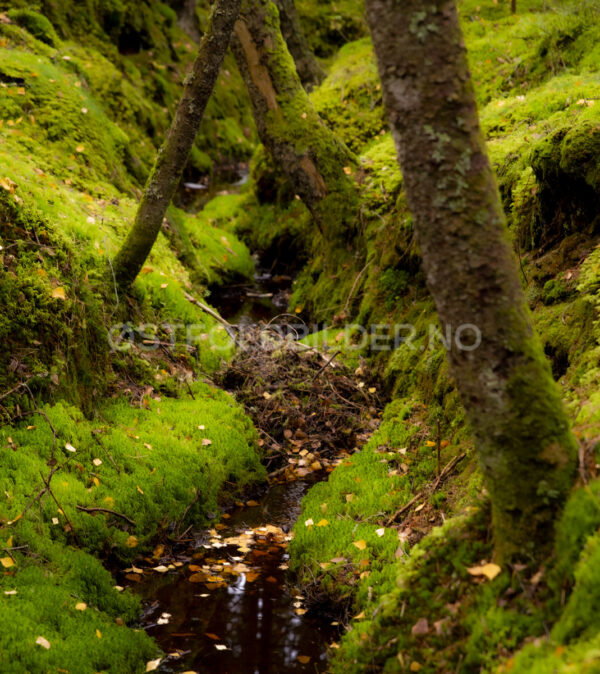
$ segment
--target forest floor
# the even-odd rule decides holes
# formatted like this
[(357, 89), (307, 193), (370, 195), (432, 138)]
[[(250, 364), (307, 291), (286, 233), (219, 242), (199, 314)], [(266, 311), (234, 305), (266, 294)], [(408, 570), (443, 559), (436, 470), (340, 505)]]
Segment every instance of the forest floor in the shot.
[[(532, 314), (581, 446), (580, 476), (557, 527), (557, 543), (543, 566), (498, 567), (492, 560), (489, 505), (460, 402), (454, 388), (414, 237), (362, 9), (355, 0), (297, 2), (310, 44), (327, 68), (327, 79), (310, 94), (313, 107), (356, 157), (344, 170), (360, 188), (360, 223), (355, 238), (338, 243), (318, 237), (309, 214), (257, 141), (250, 105), (231, 55), (227, 57), (185, 174), (199, 198), (182, 191), (130, 296), (116, 295), (108, 269), (129, 224), (196, 47), (173, 8), (156, 0), (88, 4), (0, 1), (0, 337), (4, 347), (0, 355), (0, 671), (81, 673), (203, 670), (234, 667), (235, 657), (260, 658), (269, 633), (276, 671), (389, 672), (499, 672), (548, 674), (599, 671), (600, 654), (600, 519), (597, 440), (600, 435), (600, 255), (597, 214), (600, 189), (600, 6), (596, 0), (560, 3), (522, 0), (514, 17), (505, 2), (459, 2), (482, 119)], [(290, 332), (307, 323), (310, 334), (297, 342), (277, 339), (276, 323), (235, 343), (222, 320), (202, 308), (211, 301), (231, 323), (248, 324), (240, 313), (234, 319), (225, 288), (262, 307), (255, 320), (268, 324), (274, 314), (254, 280), (257, 258), (272, 274), (280, 310), (289, 303)], [(393, 340), (393, 325), (415, 327), (412, 344)], [(391, 347), (379, 350), (360, 341), (364, 330)], [(242, 182), (249, 164), (249, 181), (230, 190), (221, 180)], [(206, 21), (208, 3), (198, 2), (198, 22)]]

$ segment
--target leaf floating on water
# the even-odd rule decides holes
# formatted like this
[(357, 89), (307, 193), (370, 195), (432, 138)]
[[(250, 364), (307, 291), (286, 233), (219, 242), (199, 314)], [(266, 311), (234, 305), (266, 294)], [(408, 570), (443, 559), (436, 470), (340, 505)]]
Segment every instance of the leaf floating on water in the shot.
[(195, 573), (188, 578), (188, 581), (194, 583), (198, 583), (205, 582), (207, 578), (206, 574), (202, 572), (198, 572), (200, 573)]
[(251, 571), (245, 574), (245, 578), (247, 582), (253, 582), (260, 576), (259, 572), (255, 571)]
[(163, 659), (160, 658), (146, 662), (146, 672), (149, 672), (157, 670), (162, 660)]
[(215, 648), (220, 651), (223, 651), (228, 650), (228, 647), (222, 644), (215, 644)]
[(251, 507), (255, 507), (260, 505), (257, 501), (253, 500), (250, 500), (246, 502), (246, 506)]
[(154, 569), (153, 569), (155, 572), (163, 574), (168, 572), (168, 567), (167, 567), (165, 565), (161, 565), (154, 567)]
[(299, 662), (302, 664), (307, 664), (310, 662), (311, 658), (310, 656), (304, 655), (299, 655), (297, 658), (298, 662)]
[(484, 565), (467, 568), (468, 573), (473, 576), (484, 576), (491, 580), (497, 577), (501, 571), (501, 567), (493, 563), (489, 563)]
[(221, 639), (219, 636), (213, 633), (205, 633), (205, 637), (206, 636), (210, 639), (214, 640), (215, 641), (220, 641)]
[(38, 636), (35, 643), (40, 646), (48, 650), (51, 646), (50, 642), (42, 636)]

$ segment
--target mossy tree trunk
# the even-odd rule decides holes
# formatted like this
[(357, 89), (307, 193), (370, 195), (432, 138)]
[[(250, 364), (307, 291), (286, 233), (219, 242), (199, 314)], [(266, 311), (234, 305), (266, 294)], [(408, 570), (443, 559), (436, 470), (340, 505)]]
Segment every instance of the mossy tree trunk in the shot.
[(198, 56), (186, 81), (182, 97), (164, 143), (159, 151), (136, 215), (135, 221), (114, 261), (113, 267), (118, 288), (126, 289), (133, 283), (149, 254), (160, 231), (166, 211), (178, 185), (199, 128), (208, 101), (212, 92), (228, 47), (234, 24), (239, 14), (241, 0), (216, 0), (212, 11), (209, 29), (200, 43)]
[(462, 334), (467, 351), (453, 340), (449, 355), (452, 372), (472, 426), (480, 461), (492, 502), (496, 557), (502, 560), (541, 554), (553, 538), (553, 523), (573, 483), (577, 448), (554, 380), (537, 337), (520, 283), (514, 254), (509, 241), (496, 182), (488, 158), (481, 130), (455, 1), (367, 0), (367, 12), (384, 92), (384, 100), (396, 145), (428, 282), (443, 328), (450, 325), (453, 336), (469, 323), (481, 330), (481, 344), (472, 350), (474, 332), (469, 328)]
[(232, 46), (238, 65), (250, 95), (254, 116), (261, 141), (292, 184), (293, 188), (310, 210), (322, 233), (328, 237), (344, 237), (355, 221), (357, 195), (354, 182), (343, 170), (355, 161), (348, 149), (324, 124), (314, 109), (301, 83), (292, 58), (282, 36), (277, 7), (269, 0), (243, 0), (240, 17), (235, 25)]
[(301, 24), (294, 0), (274, 0), (279, 11), (281, 32), (289, 50), (295, 62), (298, 74), (303, 85), (309, 91), (315, 86), (321, 83), (325, 77), (325, 73), (309, 46)]

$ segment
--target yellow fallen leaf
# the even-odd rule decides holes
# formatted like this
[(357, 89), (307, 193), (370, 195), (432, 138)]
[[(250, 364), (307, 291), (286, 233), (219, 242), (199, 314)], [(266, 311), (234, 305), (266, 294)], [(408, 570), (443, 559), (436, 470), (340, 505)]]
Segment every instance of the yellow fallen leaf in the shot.
[(158, 658), (159, 659), (148, 661), (146, 665), (146, 672), (149, 672), (157, 670), (160, 664), (162, 659)]
[(97, 638), (101, 639), (102, 638), (102, 634), (100, 630), (98, 629), (97, 628), (95, 634)]
[(141, 494), (144, 494), (144, 492), (139, 486), (138, 484), (136, 487), (137, 491)]
[(85, 146), (83, 145), (78, 145), (76, 148), (76, 152), (78, 153), (82, 153), (85, 152)]
[(62, 300), (66, 299), (66, 296), (64, 288), (59, 286), (59, 287), (54, 288), (52, 292), (52, 297), (56, 299), (62, 299)]
[(304, 524), (305, 524), (306, 527), (314, 525), (314, 522), (312, 518), (310, 518), (306, 520)]
[(3, 557), (5, 558), (0, 558), (0, 564), (5, 568), (9, 568), (13, 566), (14, 566), (15, 562), (14, 561), (11, 557)]
[(437, 442), (431, 441), (430, 440), (426, 442), (426, 446), (431, 447), (435, 447)]
[(40, 646), (48, 650), (51, 646), (49, 641), (43, 637), (42, 636), (38, 636), (35, 643)]
[(132, 535), (130, 535), (126, 540), (126, 546), (132, 548), (137, 546), (138, 544), (138, 540), (136, 536)]
[(356, 547), (360, 550), (365, 550), (367, 546), (365, 541), (361, 539), (362, 540), (356, 541), (354, 541), (353, 544)]
[(328, 520), (324, 519), (321, 519), (317, 524), (316, 526), (320, 527), (324, 527), (328, 525)]
[(361, 611), (360, 613), (355, 616), (354, 617), (353, 619), (359, 620), (364, 619), (365, 615), (364, 611)]
[(87, 608), (87, 604), (83, 602), (79, 602), (75, 605), (75, 609), (79, 611), (85, 611)]
[(481, 566), (476, 566), (467, 568), (467, 572), (471, 575), (476, 576), (484, 576), (491, 580), (498, 576), (501, 571), (501, 567), (496, 564), (492, 563), (488, 563)]

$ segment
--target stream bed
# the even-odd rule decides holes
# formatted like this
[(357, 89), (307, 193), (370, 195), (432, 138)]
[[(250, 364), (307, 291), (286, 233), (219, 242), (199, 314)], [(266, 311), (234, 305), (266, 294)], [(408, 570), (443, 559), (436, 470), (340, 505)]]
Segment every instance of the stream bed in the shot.
[[(301, 499), (312, 484), (327, 477), (325, 470), (291, 482), (270, 485), (262, 498), (238, 504), (213, 529), (186, 532), (174, 553), (167, 558), (161, 548), (144, 562), (158, 564), (158, 572), (136, 574), (140, 569), (127, 569), (119, 580), (124, 585), (134, 578), (136, 591), (143, 597), (144, 611), (141, 626), (154, 638), (166, 654), (157, 672), (196, 672), (200, 674), (284, 674), (294, 672), (325, 672), (328, 646), (339, 639), (340, 625), (330, 616), (308, 611), (288, 569), (288, 551), (289, 533), (299, 515)], [(271, 320), (286, 310), (290, 279), (261, 272), (255, 278), (254, 284), (235, 286), (217, 291), (209, 300), (228, 321), (241, 327)]]
[(136, 587), (146, 602), (142, 625), (167, 654), (174, 654), (164, 660), (159, 669), (163, 672), (197, 672), (201, 674), (281, 674), (291, 672), (323, 672), (326, 668), (326, 653), (328, 645), (339, 638), (339, 626), (330, 617), (306, 614), (302, 596), (294, 586), (287, 570), (288, 559), (286, 533), (298, 517), (301, 498), (310, 486), (310, 480), (274, 485), (256, 505), (236, 509), (225, 522), (225, 528), (194, 533), (186, 551), (178, 556), (179, 570), (163, 574), (155, 573)]

